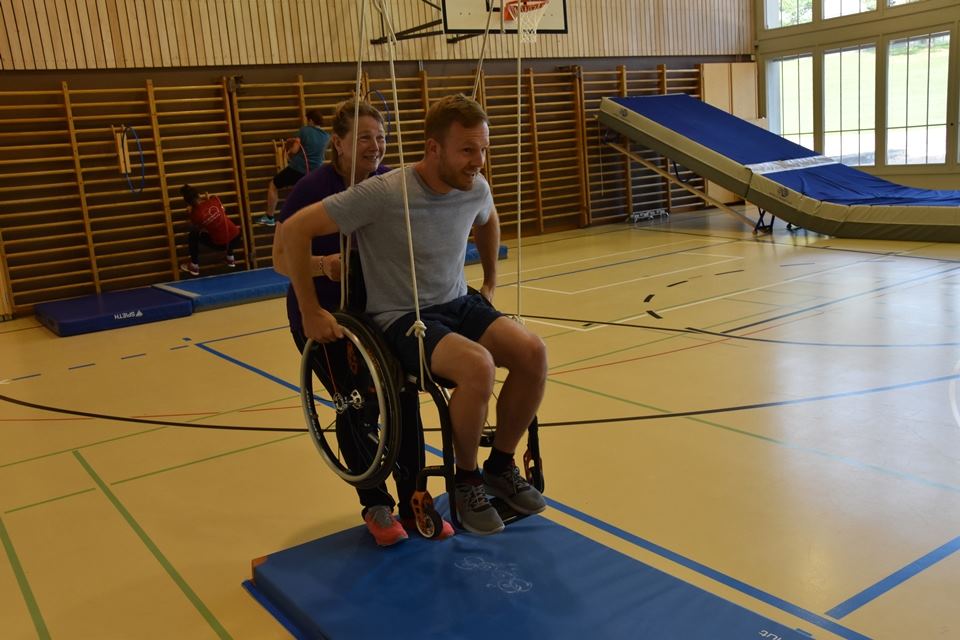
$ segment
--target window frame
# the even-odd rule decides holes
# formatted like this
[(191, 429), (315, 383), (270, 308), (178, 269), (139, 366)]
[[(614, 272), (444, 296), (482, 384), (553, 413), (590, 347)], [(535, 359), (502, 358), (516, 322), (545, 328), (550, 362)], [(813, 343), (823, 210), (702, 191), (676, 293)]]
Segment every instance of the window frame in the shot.
[[(941, 23), (927, 27), (887, 33), (882, 38), (883, 49), (882, 56), (878, 55), (877, 101), (882, 115), (882, 121), (878, 112), (877, 129), (878, 137), (877, 142), (878, 160), (881, 156), (880, 142), (882, 137), (882, 164), (878, 162), (877, 167), (883, 173), (923, 173), (932, 170), (956, 170), (960, 164), (958, 132), (957, 122), (960, 117), (960, 94), (956, 85), (960, 70), (958, 66), (958, 23)], [(945, 32), (949, 33), (950, 49), (948, 55), (945, 162), (892, 164), (887, 163), (887, 138), (888, 120), (887, 97), (889, 74), (888, 63), (890, 42), (920, 36), (928, 36)]]
[[(813, 145), (812, 150), (822, 154), (822, 145), (817, 135), (818, 126), (817, 119), (818, 110), (816, 102), (819, 94), (816, 81), (818, 60), (816, 50), (804, 49), (793, 52), (786, 52), (780, 55), (770, 57), (763, 61), (762, 67), (758, 67), (762, 72), (764, 79), (763, 88), (764, 86), (763, 100), (766, 105), (768, 87), (766, 81), (767, 66), (770, 62), (797, 59), (808, 56), (811, 58), (811, 96), (813, 125)], [(772, 127), (772, 119), (769, 110), (765, 111), (768, 122)]]
[(820, 86), (821, 90), (820, 99), (821, 126), (816, 135), (821, 153), (825, 153), (826, 143), (826, 86), (825, 61), (827, 53), (871, 46), (875, 48), (874, 89), (874, 152), (875, 156), (873, 164), (863, 165), (850, 165), (855, 166), (873, 168), (880, 166), (880, 149), (878, 145), (880, 131), (879, 116), (885, 111), (878, 102), (881, 98), (879, 86), (880, 82), (879, 74), (880, 62), (879, 58), (884, 52), (879, 38), (874, 40), (850, 42), (842, 44), (831, 44), (820, 47), (818, 53), (820, 68)]
[[(873, 43), (877, 48), (875, 113), (876, 133), (876, 164), (861, 166), (871, 174), (889, 176), (896, 181), (910, 175), (929, 176), (940, 184), (951, 184), (960, 170), (960, 54), (960, 4), (955, 0), (925, 0), (894, 7), (888, 7), (885, 0), (880, 0), (877, 11), (823, 20), (821, 0), (814, 0), (814, 20), (811, 24), (771, 29), (765, 29), (764, 0), (755, 0), (755, 52), (753, 59), (757, 62), (759, 107), (761, 116), (768, 114), (766, 64), (770, 60), (813, 52), (815, 151), (823, 154), (824, 134), (824, 56), (826, 51)], [(890, 40), (935, 33), (949, 31), (951, 40), (950, 63), (948, 72), (946, 164), (886, 165), (887, 135), (887, 112), (886, 97), (888, 80), (887, 59)]]

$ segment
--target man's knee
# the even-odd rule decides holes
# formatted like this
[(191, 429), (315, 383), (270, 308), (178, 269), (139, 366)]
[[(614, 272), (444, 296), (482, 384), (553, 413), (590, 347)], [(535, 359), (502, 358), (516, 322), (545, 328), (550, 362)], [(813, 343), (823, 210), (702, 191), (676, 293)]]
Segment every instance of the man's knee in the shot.
[(527, 332), (520, 348), (522, 352), (522, 360), (528, 373), (542, 378), (546, 378), (547, 362), (547, 351), (545, 343), (538, 335)]
[(448, 374), (440, 373), (444, 377), (449, 377), (456, 385), (458, 389), (470, 390), (475, 393), (488, 396), (493, 393), (496, 368), (492, 355), (479, 344), (473, 344), (468, 348), (459, 350), (455, 353), (447, 354), (453, 365), (452, 369)]
[(525, 378), (546, 379), (547, 357), (546, 345), (538, 335), (525, 330), (521, 330), (515, 334), (506, 346), (506, 356), (502, 365), (512, 372), (521, 373)]

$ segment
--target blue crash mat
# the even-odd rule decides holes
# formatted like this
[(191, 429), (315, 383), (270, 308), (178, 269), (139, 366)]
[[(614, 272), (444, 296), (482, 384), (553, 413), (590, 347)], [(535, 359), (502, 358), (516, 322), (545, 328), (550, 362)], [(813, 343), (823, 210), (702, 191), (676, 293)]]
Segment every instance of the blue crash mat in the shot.
[(270, 268), (257, 269), (183, 280), (175, 282), (154, 285), (155, 288), (178, 295), (191, 301), (196, 311), (234, 305), (270, 298), (285, 296), (290, 281)]
[[(473, 242), (468, 242), (465, 257), (465, 265), (480, 263), (480, 258), (478, 250)], [(498, 259), (506, 259), (508, 254), (508, 248), (504, 245), (500, 245), (498, 251)]]
[(175, 295), (150, 287), (105, 293), (64, 300), (37, 304), (33, 309), (38, 320), (59, 336), (67, 336), (146, 323), (191, 315), (193, 308), (189, 301)]
[(635, 560), (542, 517), (535, 516), (511, 524), (503, 533), (485, 538), (461, 533), (446, 541), (429, 541), (416, 536), (391, 548), (379, 548), (362, 526), (276, 553), (254, 562), (253, 579), (244, 585), (295, 637), (358, 640), (395, 637), (466, 639), (507, 637), (594, 640), (637, 638), (673, 638), (717, 640), (769, 637), (794, 640), (809, 640), (809, 634), (786, 627)]

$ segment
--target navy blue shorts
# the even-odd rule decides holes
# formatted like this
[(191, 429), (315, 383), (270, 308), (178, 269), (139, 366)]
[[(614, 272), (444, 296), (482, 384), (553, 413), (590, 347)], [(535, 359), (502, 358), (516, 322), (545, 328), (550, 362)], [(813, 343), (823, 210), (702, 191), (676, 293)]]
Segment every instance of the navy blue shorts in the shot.
[(293, 186), (305, 175), (289, 166), (288, 166), (276, 174), (272, 180), (274, 186), (280, 189)]
[[(465, 295), (450, 302), (421, 309), (420, 316), (427, 329), (424, 339), (424, 346), (427, 365), (431, 363), (433, 352), (440, 340), (449, 333), (457, 333), (473, 341), (478, 342), (486, 330), (495, 320), (503, 315), (498, 311), (479, 293)], [(418, 342), (415, 335), (405, 335), (416, 319), (416, 314), (411, 312), (394, 321), (387, 329), (385, 333), (388, 344), (400, 361), (404, 371), (418, 375), (420, 370)]]

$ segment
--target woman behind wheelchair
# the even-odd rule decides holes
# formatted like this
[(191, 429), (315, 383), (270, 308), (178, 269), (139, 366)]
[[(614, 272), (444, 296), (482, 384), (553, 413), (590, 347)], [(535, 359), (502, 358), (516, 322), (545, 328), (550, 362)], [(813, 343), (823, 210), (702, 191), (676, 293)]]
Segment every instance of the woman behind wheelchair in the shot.
[[(389, 546), (408, 538), (407, 530), (416, 530), (415, 520), (410, 501), (415, 490), (417, 473), (425, 464), (422, 428), (417, 390), (413, 388), (400, 394), (401, 412), (401, 437), (394, 477), (397, 487), (398, 501), (394, 500), (385, 483), (369, 488), (357, 488), (363, 521), (379, 546)], [(350, 184), (349, 175), (353, 160), (355, 102), (348, 100), (337, 105), (333, 119), (331, 148), (333, 159), (300, 180), (285, 202), (277, 219), (273, 248), (274, 270), (288, 276), (282, 240), (284, 223), (299, 210), (330, 195), (345, 190)], [(347, 376), (351, 363), (350, 342), (341, 340), (323, 346), (324, 353), (314, 358), (314, 372), (334, 400), (343, 403), (337, 412), (336, 431), (341, 453), (348, 467), (362, 468), (368, 465), (376, 448), (364, 434), (376, 419), (377, 409), (375, 401), (349, 403), (338, 394), (337, 381)], [(381, 164), (386, 147), (383, 117), (379, 110), (361, 101), (356, 132), (356, 162), (355, 183), (391, 170)], [(339, 233), (313, 238), (311, 266), (315, 290), (320, 304), (332, 313), (340, 306), (341, 259)], [(287, 297), (287, 312), (292, 336), (298, 352), (302, 352), (307, 342), (295, 292), (291, 285)], [(362, 276), (354, 267), (350, 273), (351, 287), (356, 290), (351, 298), (351, 309), (362, 311)], [(444, 520), (440, 539), (452, 536), (455, 530)], [(399, 519), (392, 512), (398, 505)]]

